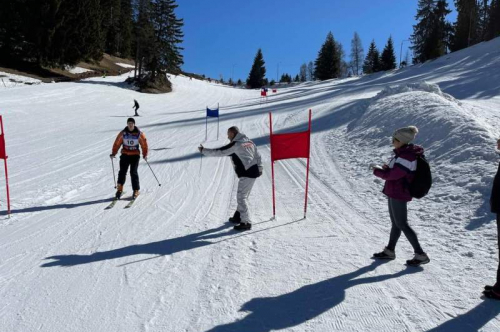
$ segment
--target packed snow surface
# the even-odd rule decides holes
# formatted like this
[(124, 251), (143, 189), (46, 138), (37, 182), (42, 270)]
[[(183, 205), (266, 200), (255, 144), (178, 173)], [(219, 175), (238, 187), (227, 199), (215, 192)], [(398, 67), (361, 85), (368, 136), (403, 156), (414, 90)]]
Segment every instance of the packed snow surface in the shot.
[(24, 87), (30, 85), (36, 84), (40, 84), (41, 82), (40, 80), (24, 76), (17, 75), (4, 72), (0, 72), (0, 90), (7, 88)]
[[(215, 331), (442, 331), (499, 331), (500, 303), (480, 297), (484, 284), (494, 284), (498, 259), (496, 222), (488, 209), (489, 192), (499, 161), (494, 144), (500, 135), (500, 38), (420, 65), (359, 78), (303, 83), (261, 100), (258, 90), (242, 90), (171, 74), (174, 92), (163, 95), (139, 94), (123, 82), (126, 76), (88, 79), (80, 82), (35, 85), (11, 90), (0, 84), (0, 108), (4, 123), (7, 148), (12, 214), (8, 219), (5, 194), (1, 194), (0, 241), (0, 331)], [(378, 262), (369, 258), (387, 244), (390, 227), (386, 198), (380, 193), (384, 184), (367, 170), (370, 163), (386, 163), (391, 156), (390, 137), (395, 129), (412, 124), (420, 128), (415, 143), (423, 146), (435, 179), (429, 196), (409, 203), (409, 219), (432, 262), (418, 269), (403, 265), (412, 255), (412, 248), (402, 235), (393, 262)], [(197, 146), (218, 147), (227, 144), (226, 129), (234, 124), (255, 141), (263, 157), (264, 175), (257, 180), (249, 200), (253, 229), (237, 234), (227, 220), (236, 208), (237, 180), (229, 158), (200, 158)], [(115, 191), (112, 168), (117, 172), (118, 163), (108, 158), (115, 138), (133, 112), (134, 98), (142, 105), (135, 123), (149, 140), (149, 162), (161, 186), (144, 160), (140, 162), (141, 194), (131, 209), (124, 208), (132, 192), (129, 177), (125, 186), (125, 200), (106, 210)], [(273, 111), (273, 131), (294, 132), (307, 129), (308, 109), (313, 109), (311, 163), (307, 217), (303, 219), (306, 160), (283, 160), (275, 163), (277, 218), (272, 220), (272, 194), (268, 113)], [(220, 129), (217, 141), (217, 119), (208, 118), (208, 138), (205, 142), (206, 107), (215, 108), (220, 105)]]

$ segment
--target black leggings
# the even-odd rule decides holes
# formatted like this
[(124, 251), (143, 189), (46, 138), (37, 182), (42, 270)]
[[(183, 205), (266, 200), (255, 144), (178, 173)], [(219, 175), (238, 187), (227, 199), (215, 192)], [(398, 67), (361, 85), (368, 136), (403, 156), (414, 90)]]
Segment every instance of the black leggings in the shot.
[(392, 225), (389, 243), (387, 248), (394, 251), (399, 238), (402, 231), (412, 246), (416, 254), (422, 254), (424, 253), (419, 243), (417, 235), (415, 231), (409, 226), (407, 216), (407, 202), (405, 201), (390, 198), (388, 199), (389, 211), (390, 217)]
[(133, 190), (140, 190), (139, 178), (138, 173), (138, 167), (140, 159), (140, 155), (133, 155), (133, 156), (122, 154), (120, 157), (120, 169), (118, 175), (118, 183), (123, 185), (126, 180), (126, 174), (130, 165), (130, 173), (132, 182), (132, 186)]
[(499, 292), (500, 290), (500, 213), (497, 213), (497, 218), (496, 216), (497, 224), (497, 235), (498, 239), (499, 257), (499, 265), (497, 271), (497, 276), (496, 287), (494, 288), (498, 289)]

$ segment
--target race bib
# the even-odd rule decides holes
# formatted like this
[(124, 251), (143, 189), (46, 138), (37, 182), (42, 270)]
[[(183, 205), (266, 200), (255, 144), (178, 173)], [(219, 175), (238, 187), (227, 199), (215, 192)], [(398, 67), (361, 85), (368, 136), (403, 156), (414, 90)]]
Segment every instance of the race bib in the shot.
[(125, 149), (130, 151), (139, 149), (139, 138), (135, 136), (129, 135), (124, 135), (123, 140), (123, 145)]

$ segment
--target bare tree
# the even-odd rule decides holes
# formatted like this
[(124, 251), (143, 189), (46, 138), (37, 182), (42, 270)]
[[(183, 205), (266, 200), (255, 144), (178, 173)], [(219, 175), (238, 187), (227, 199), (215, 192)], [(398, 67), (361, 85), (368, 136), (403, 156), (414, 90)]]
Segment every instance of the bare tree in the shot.
[(350, 65), (352, 69), (353, 75), (359, 76), (362, 66), (364, 58), (364, 51), (363, 49), (361, 40), (357, 32), (355, 32), (352, 40), (351, 41), (351, 51), (350, 56), (351, 58)]
[(300, 76), (300, 82), (304, 82), (307, 81), (307, 64), (305, 63), (301, 65), (300, 69), (300, 73), (299, 78)]
[(307, 69), (307, 77), (309, 81), (313, 81), (315, 80), (314, 71), (314, 66), (312, 61), (311, 60), (308, 64)]

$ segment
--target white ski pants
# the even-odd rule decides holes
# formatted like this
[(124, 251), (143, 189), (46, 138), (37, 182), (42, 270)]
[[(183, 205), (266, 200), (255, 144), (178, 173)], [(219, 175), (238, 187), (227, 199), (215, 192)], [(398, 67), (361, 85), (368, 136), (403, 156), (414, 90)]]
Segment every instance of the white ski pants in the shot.
[(240, 213), (241, 221), (244, 223), (251, 223), (248, 208), (248, 198), (250, 194), (256, 179), (254, 178), (241, 177), (239, 178), (237, 194), (237, 205), (238, 203), (237, 209)]

